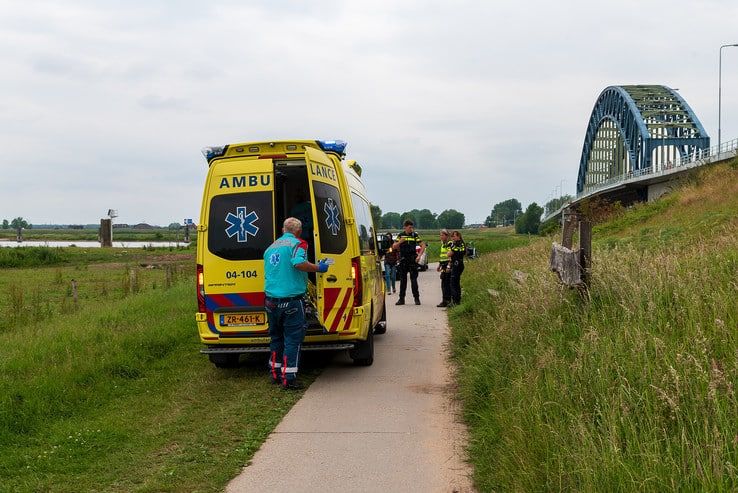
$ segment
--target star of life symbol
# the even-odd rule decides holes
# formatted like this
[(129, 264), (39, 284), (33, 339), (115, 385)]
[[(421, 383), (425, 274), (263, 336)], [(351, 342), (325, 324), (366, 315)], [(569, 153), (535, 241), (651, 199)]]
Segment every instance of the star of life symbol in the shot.
[(335, 237), (340, 229), (340, 211), (337, 205), (332, 198), (328, 198), (327, 202), (325, 204), (323, 209), (326, 214), (325, 222), (327, 227)]
[(272, 253), (269, 259), (270, 264), (274, 266), (276, 266), (280, 261), (280, 254), (278, 253)]
[(253, 211), (247, 213), (246, 207), (236, 207), (236, 215), (230, 212), (228, 214), (224, 220), (230, 225), (225, 231), (229, 238), (230, 237), (236, 236), (239, 243), (248, 241), (248, 235), (256, 236), (260, 228), (254, 224), (259, 218), (257, 214)]

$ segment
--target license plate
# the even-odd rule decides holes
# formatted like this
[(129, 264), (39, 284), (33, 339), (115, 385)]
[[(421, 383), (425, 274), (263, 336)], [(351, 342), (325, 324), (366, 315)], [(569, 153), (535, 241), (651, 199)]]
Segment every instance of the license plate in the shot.
[(265, 325), (266, 321), (266, 316), (264, 312), (257, 312), (253, 313), (245, 313), (223, 314), (220, 315), (220, 326), (229, 326), (233, 327), (244, 326)]

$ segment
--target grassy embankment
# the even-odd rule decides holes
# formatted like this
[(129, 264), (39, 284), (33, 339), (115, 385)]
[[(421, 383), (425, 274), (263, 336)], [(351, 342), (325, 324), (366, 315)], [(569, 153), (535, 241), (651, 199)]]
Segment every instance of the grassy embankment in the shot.
[[(5, 314), (0, 341), (0, 491), (219, 491), (231, 477), (235, 476), (299, 396), (269, 385), (261, 361), (255, 359), (234, 370), (217, 370), (200, 353), (193, 316), (196, 310), (193, 279), (194, 255), (165, 251), (133, 252), (93, 249), (88, 253), (76, 251), (59, 254), (67, 259), (56, 266), (0, 270), (0, 313)], [(75, 305), (69, 285), (73, 277), (78, 285), (78, 300)], [(91, 262), (86, 254), (107, 262)]]
[(738, 485), (738, 301), (738, 163), (702, 170), (682, 189), (654, 203), (637, 206), (594, 228), (592, 283), (588, 302), (562, 288), (547, 267), (552, 239), (542, 239), (522, 248), (490, 255), (468, 266), (463, 279), (466, 299), (450, 313), (454, 356), (458, 363), (460, 390), (471, 435), (470, 453), (475, 469), (475, 480), (480, 491), (734, 491)]

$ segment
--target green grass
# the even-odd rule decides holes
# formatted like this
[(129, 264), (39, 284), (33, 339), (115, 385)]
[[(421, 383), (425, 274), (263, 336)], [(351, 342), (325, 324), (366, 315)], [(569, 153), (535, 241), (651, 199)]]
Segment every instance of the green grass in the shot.
[[(217, 370), (199, 351), (200, 346), (194, 321), (195, 300), (192, 276), (182, 274), (167, 288), (161, 284), (154, 289), (149, 280), (143, 281), (138, 294), (97, 296), (93, 290), (71, 313), (54, 313), (42, 320), (28, 320), (5, 327), (0, 333), (0, 466), (0, 491), (219, 491), (239, 471), (299, 396), (273, 387), (266, 379), (264, 358), (255, 358), (233, 370)], [(19, 268), (14, 273), (50, 285), (55, 284), (53, 270)], [(104, 270), (102, 266), (89, 264), (78, 272)], [(125, 266), (107, 265), (109, 275)], [(314, 378), (314, 370), (305, 374), (307, 382)]]
[[(194, 277), (194, 253), (190, 250), (94, 249), (58, 248), (24, 248), (17, 249), (0, 249), (0, 254), (6, 251), (31, 252), (50, 250), (53, 254), (48, 258), (64, 260), (60, 265), (34, 268), (5, 268), (0, 279), (0, 314), (4, 315), (4, 324), (0, 328), (0, 333), (31, 322), (52, 318), (56, 315), (69, 313), (102, 300), (121, 299), (138, 292), (166, 288), (178, 279)], [(29, 255), (24, 263), (33, 264), (42, 256)], [(74, 290), (78, 293), (75, 302)]]
[[(475, 246), (477, 250), (477, 255), (498, 251), (501, 251), (521, 246), (526, 245), (530, 242), (531, 237), (524, 235), (517, 235), (513, 233), (513, 227), (508, 228), (478, 229), (465, 229), (460, 231), (467, 246)], [(428, 258), (429, 262), (435, 262), (439, 261), (440, 247), (439, 230), (423, 230), (418, 232), (421, 237), (426, 243), (429, 254)]]
[(738, 400), (735, 393), (738, 382), (738, 213), (738, 172), (729, 166), (716, 166), (660, 202), (638, 206), (594, 230), (592, 283), (587, 300), (561, 287), (547, 267), (552, 238), (536, 240), (526, 247), (491, 254), (469, 265), (462, 279), (465, 296), (460, 306), (450, 311), (453, 355), (458, 365), (459, 389), (471, 438), (468, 452), (474, 463), (476, 485), (482, 491), (734, 491), (738, 486)]
[(58, 265), (69, 261), (69, 256), (65, 253), (64, 249), (44, 247), (15, 247), (13, 248), (0, 248), (0, 268), (31, 267), (45, 265)]

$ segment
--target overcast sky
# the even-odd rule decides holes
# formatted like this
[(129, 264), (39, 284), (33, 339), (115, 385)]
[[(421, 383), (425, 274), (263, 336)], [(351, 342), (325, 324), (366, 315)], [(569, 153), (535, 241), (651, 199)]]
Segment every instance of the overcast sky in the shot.
[[(166, 224), (198, 217), (207, 167), (199, 149), (205, 146), (248, 141), (296, 139), (341, 139), (348, 142), (348, 156), (361, 163), (371, 201), (385, 212), (427, 208), (436, 213), (453, 208), (465, 214), (467, 223), (483, 222), (495, 203), (511, 198), (541, 205), (560, 191), (573, 194), (586, 125), (598, 94), (610, 84), (661, 84), (678, 89), (717, 144), (719, 46), (738, 42), (738, 2), (732, 1), (460, 1), (222, 1), (102, 0), (32, 1), (0, 0), (0, 219), (22, 216), (30, 223), (98, 223), (110, 207), (120, 212), (116, 222)], [(723, 49), (722, 141), (738, 138), (738, 48)]]

